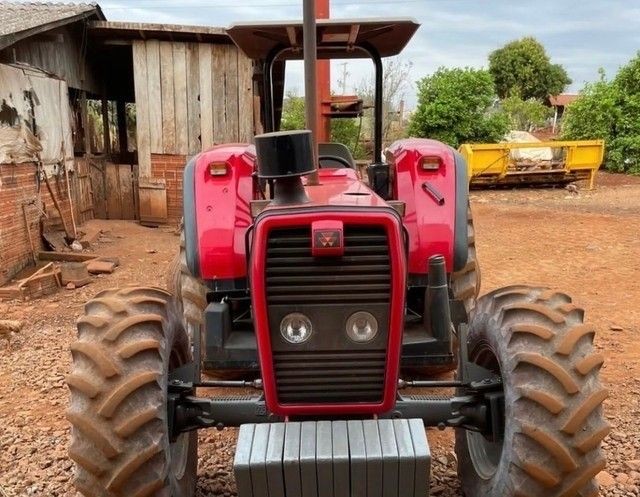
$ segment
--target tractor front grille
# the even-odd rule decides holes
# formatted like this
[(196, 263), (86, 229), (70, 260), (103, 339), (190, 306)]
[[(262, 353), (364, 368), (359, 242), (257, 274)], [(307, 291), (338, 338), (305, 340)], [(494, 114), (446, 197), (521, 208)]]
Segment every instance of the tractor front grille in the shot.
[(386, 355), (386, 350), (366, 350), (357, 351), (308, 352), (304, 353), (292, 352), (280, 352), (274, 354), (274, 366), (279, 400), (284, 403), (311, 403), (376, 402), (381, 401), (384, 386)]
[(311, 253), (311, 237), (310, 228), (281, 229), (275, 230), (269, 236), (267, 251), (266, 272), (267, 305), (346, 304), (350, 303), (365, 304), (389, 303), (390, 297), (391, 275), (389, 253), (386, 234), (383, 228), (345, 226), (344, 240), (345, 250), (343, 257), (313, 257)]
[[(344, 225), (344, 256), (312, 257), (311, 227), (275, 229), (269, 234), (266, 258), (266, 293), (272, 340), (273, 361), (278, 399), (282, 404), (382, 402), (384, 391), (388, 321), (391, 297), (391, 267), (386, 230), (381, 227)], [(362, 310), (377, 313), (380, 325), (378, 342), (369, 344), (356, 344), (346, 337), (344, 323), (350, 314)], [(310, 341), (301, 346), (284, 343), (280, 335), (279, 324), (284, 314), (294, 311), (306, 313), (314, 324), (314, 333)]]

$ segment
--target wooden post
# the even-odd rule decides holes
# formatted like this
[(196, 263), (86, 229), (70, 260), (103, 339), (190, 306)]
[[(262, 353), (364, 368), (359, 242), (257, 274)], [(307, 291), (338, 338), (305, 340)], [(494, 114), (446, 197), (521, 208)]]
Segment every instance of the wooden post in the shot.
[(64, 168), (64, 172), (66, 181), (67, 190), (67, 194), (70, 207), (71, 219), (73, 230), (73, 236), (75, 240), (77, 237), (77, 228), (75, 219), (74, 208), (74, 204), (72, 199), (71, 190), (70, 178), (68, 173), (67, 160), (64, 156), (64, 149), (63, 154), (62, 164)]
[(41, 167), (42, 173), (44, 178), (47, 189), (50, 195), (54, 205), (60, 216), (63, 226), (65, 233), (69, 239), (75, 239), (68, 228), (61, 208), (50, 184), (46, 171), (42, 165)]
[(89, 132), (89, 124), (87, 104), (86, 93), (85, 91), (81, 91), (80, 97), (81, 113), (81, 122), (83, 131), (84, 145), (84, 149), (85, 157), (91, 156), (91, 144)]
[(30, 226), (28, 220), (27, 214), (26, 213), (25, 204), (22, 204), (22, 208), (25, 225), (27, 232), (28, 239), (31, 250), (34, 265), (37, 265), (37, 257), (35, 248), (32, 237), (30, 231)]
[(109, 116), (108, 101), (105, 94), (102, 97), (102, 110), (103, 126), (104, 148), (104, 154), (111, 154), (110, 128), (109, 125)]
[(117, 119), (118, 129), (119, 151), (121, 158), (120, 160), (122, 161), (122, 157), (128, 152), (128, 139), (127, 130), (126, 107), (126, 103), (121, 100), (117, 100)]

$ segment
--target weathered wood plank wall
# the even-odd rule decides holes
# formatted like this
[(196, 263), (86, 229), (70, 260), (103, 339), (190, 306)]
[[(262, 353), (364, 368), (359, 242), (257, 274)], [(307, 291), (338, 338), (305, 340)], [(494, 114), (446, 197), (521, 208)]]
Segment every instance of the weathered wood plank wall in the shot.
[(151, 177), (151, 154), (193, 155), (218, 143), (231, 142), (248, 142), (254, 133), (253, 93), (252, 78), (253, 70), (252, 61), (247, 59), (234, 45), (173, 42), (147, 40), (133, 42), (134, 77), (137, 112), (137, 131), (140, 177)]
[(135, 207), (132, 166), (128, 164), (116, 164), (107, 162), (105, 165), (106, 189), (109, 192), (106, 199), (107, 207), (107, 219), (118, 219), (131, 220), (136, 219), (136, 211)]
[(141, 171), (150, 171), (151, 167), (150, 115), (149, 106), (149, 102), (147, 60), (147, 53), (144, 41), (133, 41), (134, 90), (136, 99), (136, 139), (138, 154), (138, 162)]
[(33, 36), (25, 39), (0, 52), (0, 62), (9, 63), (25, 63), (46, 71), (66, 81), (69, 87), (86, 90), (95, 93), (100, 93), (101, 86), (96, 76), (96, 72), (92, 66), (93, 60), (84, 53), (86, 49), (82, 40), (87, 35), (82, 32), (82, 27), (65, 26), (52, 30), (46, 34)]
[[(147, 61), (147, 88), (149, 112), (149, 128), (146, 132), (150, 135), (151, 152), (154, 153), (159, 150), (163, 150), (163, 138), (162, 133), (163, 129), (162, 122), (162, 108), (163, 104), (162, 99), (161, 82), (159, 41), (155, 40), (151, 40), (145, 43), (146, 47)], [(136, 135), (140, 136), (140, 129)], [(135, 66), (134, 68), (134, 80), (135, 78)], [(139, 100), (136, 94), (136, 102)]]

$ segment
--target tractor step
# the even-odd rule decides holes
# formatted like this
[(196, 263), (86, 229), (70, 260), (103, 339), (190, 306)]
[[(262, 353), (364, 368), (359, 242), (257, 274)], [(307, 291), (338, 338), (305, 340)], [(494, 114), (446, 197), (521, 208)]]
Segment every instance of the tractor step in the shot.
[(234, 464), (234, 471), (239, 497), (304, 497), (308, 496), (327, 497), (393, 497), (428, 496), (431, 458), (423, 421), (419, 419), (382, 419), (376, 420), (323, 421), (252, 424), (240, 426)]

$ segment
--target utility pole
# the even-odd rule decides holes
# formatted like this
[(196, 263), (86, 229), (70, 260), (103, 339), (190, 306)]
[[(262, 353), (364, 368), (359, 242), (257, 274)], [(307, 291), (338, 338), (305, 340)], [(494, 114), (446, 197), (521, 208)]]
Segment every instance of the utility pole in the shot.
[(349, 74), (347, 71), (347, 62), (344, 62), (339, 65), (342, 65), (342, 78), (341, 83), (342, 91), (342, 95), (345, 95), (346, 93), (347, 82), (347, 78)]

